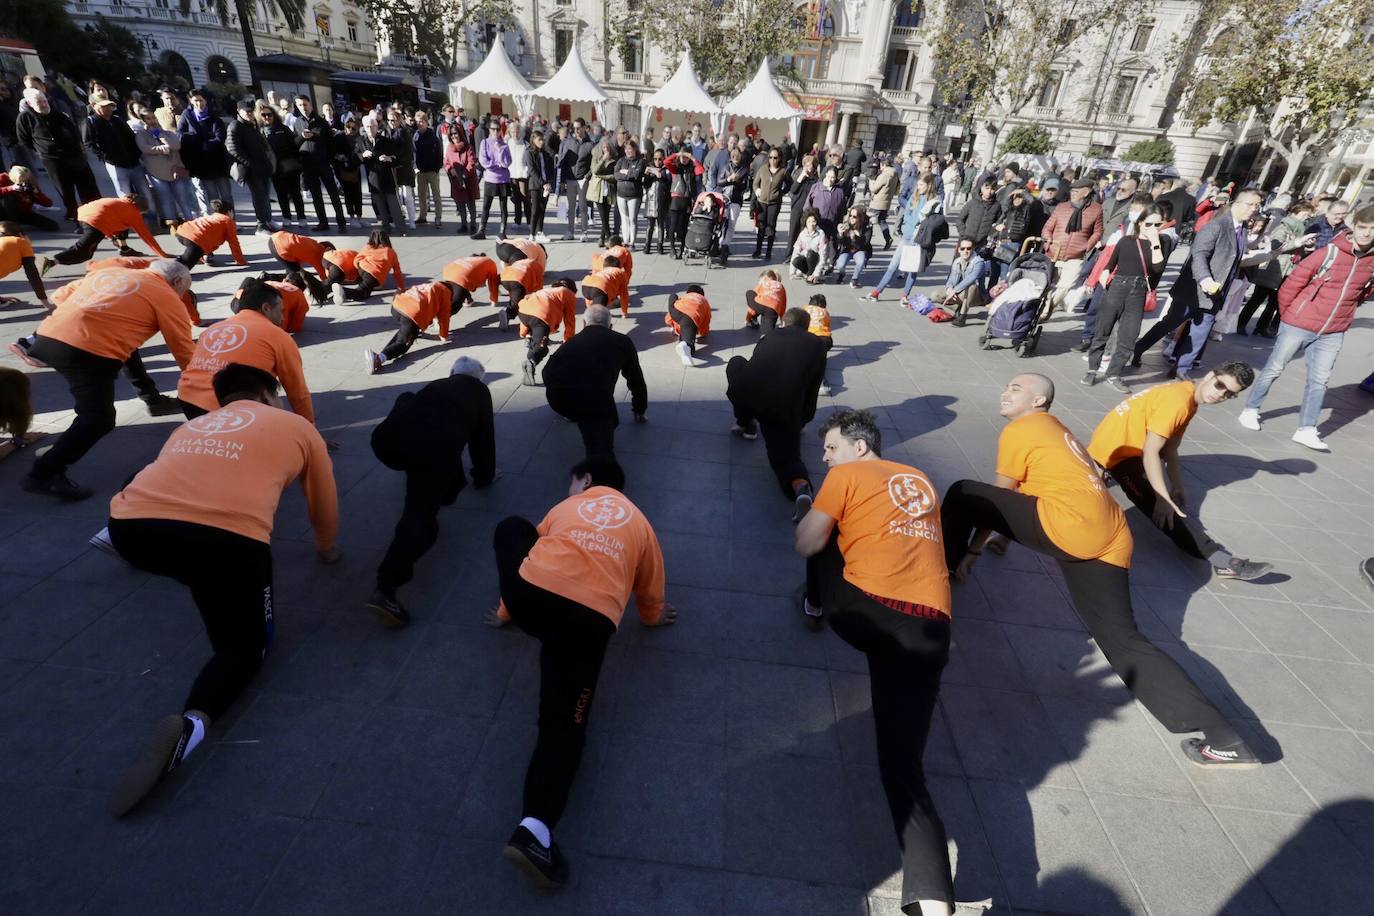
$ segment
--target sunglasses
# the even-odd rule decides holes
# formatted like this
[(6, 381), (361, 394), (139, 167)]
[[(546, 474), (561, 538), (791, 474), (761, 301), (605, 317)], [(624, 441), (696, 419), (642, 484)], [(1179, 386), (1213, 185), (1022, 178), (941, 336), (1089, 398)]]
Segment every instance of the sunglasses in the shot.
[(1222, 394), (1224, 400), (1229, 400), (1234, 398), (1241, 394), (1242, 390), (1233, 390), (1224, 382), (1222, 378), (1214, 378), (1212, 384), (1218, 392)]
[(1142, 227), (1158, 227), (1162, 226), (1162, 221), (1147, 221), (1142, 223)]

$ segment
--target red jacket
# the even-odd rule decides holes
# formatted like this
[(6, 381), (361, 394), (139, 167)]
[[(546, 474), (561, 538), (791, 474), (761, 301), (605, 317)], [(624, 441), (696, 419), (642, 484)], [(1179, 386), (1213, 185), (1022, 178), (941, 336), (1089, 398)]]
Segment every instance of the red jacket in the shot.
[(1047, 249), (1053, 261), (1061, 261), (1081, 259), (1086, 257), (1103, 235), (1102, 206), (1091, 198), (1084, 205), (1079, 230), (1070, 234), (1067, 228), (1075, 207), (1069, 202), (1061, 203), (1055, 209), (1039, 234), (1050, 241)]
[[(1303, 259), (1283, 282), (1278, 293), (1281, 320), (1286, 324), (1320, 334), (1332, 334), (1346, 331), (1353, 322), (1355, 311), (1360, 303), (1374, 294), (1374, 247), (1356, 254), (1350, 233), (1343, 233), (1334, 237), (1328, 246), (1317, 250)], [(1336, 252), (1326, 269), (1322, 270), (1328, 256), (1328, 247)]]
[(28, 214), (32, 212), (35, 203), (44, 207), (52, 206), (52, 200), (37, 186), (36, 182), (27, 190), (21, 190), (19, 186), (14, 184), (7, 173), (0, 171), (0, 196), (6, 200), (16, 202), (21, 213)]

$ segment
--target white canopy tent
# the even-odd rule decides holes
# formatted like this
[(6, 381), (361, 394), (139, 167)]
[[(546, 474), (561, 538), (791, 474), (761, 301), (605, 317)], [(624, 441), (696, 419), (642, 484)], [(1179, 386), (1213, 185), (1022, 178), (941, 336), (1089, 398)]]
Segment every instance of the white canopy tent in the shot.
[(606, 126), (606, 107), (609, 97), (591, 76), (581, 56), (579, 43), (574, 40), (567, 57), (557, 72), (547, 81), (529, 94), (528, 110), (534, 110), (540, 100), (547, 102), (565, 102), (590, 105), (596, 121)]
[[(490, 110), (489, 104), (483, 104), (483, 97), (509, 98), (515, 106), (517, 116), (522, 120), (528, 114), (532, 88), (511, 62), (505, 49), (503, 33), (497, 32), (487, 57), (479, 67), (462, 79), (450, 84), (449, 95), (457, 104), (461, 103), (469, 114), (487, 114)], [(470, 108), (467, 103), (466, 94), (474, 96), (475, 100)]]
[[(773, 82), (770, 61), (765, 57), (753, 79), (741, 91), (737, 96), (722, 107), (722, 114), (726, 120), (732, 117), (753, 123), (762, 122), (780, 122), (785, 125), (792, 142), (798, 142), (802, 119), (802, 112), (789, 104)], [(726, 123), (722, 129), (744, 132), (740, 127), (732, 128)]]
[(702, 86), (695, 74), (689, 51), (684, 51), (679, 67), (672, 77), (659, 89), (641, 103), (641, 137), (646, 146), (650, 145), (651, 138), (648, 132), (656, 110), (680, 112), (704, 117), (714, 128), (719, 129), (720, 108)]

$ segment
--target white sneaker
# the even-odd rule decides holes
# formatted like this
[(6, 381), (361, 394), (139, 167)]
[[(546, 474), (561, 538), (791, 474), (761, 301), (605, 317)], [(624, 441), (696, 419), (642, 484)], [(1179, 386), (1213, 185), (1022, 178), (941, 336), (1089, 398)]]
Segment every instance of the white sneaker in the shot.
[(378, 374), (382, 369), (383, 365), (383, 361), (379, 354), (369, 349), (365, 349), (364, 354), (368, 375)]
[(689, 346), (685, 341), (680, 340), (675, 344), (675, 349), (683, 366), (688, 367), (692, 367), (694, 363)]
[(343, 285), (335, 282), (332, 286), (332, 295), (334, 303), (339, 306), (345, 305), (345, 293)]
[(1244, 408), (1238, 418), (1240, 425), (1252, 431), (1259, 431), (1261, 428), (1261, 422), (1259, 416), (1258, 408)]
[(819, 386), (818, 393), (820, 396), (827, 397), (831, 396), (832, 390), (829, 384), (823, 383)]
[(1294, 433), (1292, 440), (1310, 449), (1323, 452), (1330, 452), (1329, 448), (1321, 438), (1315, 427), (1300, 427)]

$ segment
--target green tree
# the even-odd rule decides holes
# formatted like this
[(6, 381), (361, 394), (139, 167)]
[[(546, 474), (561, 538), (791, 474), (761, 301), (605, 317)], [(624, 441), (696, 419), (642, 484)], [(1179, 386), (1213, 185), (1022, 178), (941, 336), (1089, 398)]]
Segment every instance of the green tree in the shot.
[[(236, 16), (251, 72), (253, 68), (253, 62), (258, 55), (252, 32), (252, 25), (257, 20), (258, 2), (269, 16), (276, 15), (283, 19), (292, 32), (300, 32), (304, 26), (306, 0), (213, 0), (213, 10), (227, 26)], [(191, 11), (191, 0), (179, 0), (179, 8), (184, 15)], [(262, 92), (258, 78), (255, 72), (252, 79), (255, 94), (261, 96)]]
[(491, 24), (501, 29), (511, 28), (516, 24), (511, 0), (361, 0), (360, 4), (369, 14), (374, 31), (389, 36), (394, 50), (426, 61), (442, 75), (445, 83), (453, 81), (457, 74), (457, 49), (465, 42), (468, 26)]
[(1010, 154), (1047, 155), (1051, 149), (1051, 138), (1047, 129), (1039, 124), (1019, 125), (1007, 132), (1005, 139), (999, 151), (999, 155)]
[(1199, 122), (1240, 122), (1255, 110), (1263, 127), (1263, 142), (1285, 160), (1286, 168), (1278, 190), (1289, 191), (1307, 155), (1318, 152), (1359, 119), (1359, 108), (1374, 96), (1374, 67), (1369, 64), (1374, 47), (1374, 5), (1365, 0), (1219, 0), (1203, 4), (1201, 17), (1195, 28), (1205, 35), (1195, 77), (1183, 105), (1185, 115)]
[[(808, 12), (794, 0), (676, 0), (668, 3), (627, 3), (623, 11), (611, 19), (607, 32), (618, 39), (613, 44), (623, 61), (627, 56), (626, 38), (638, 36), (646, 47), (655, 46), (674, 63), (684, 48), (690, 51), (694, 67), (705, 88), (715, 96), (731, 95), (751, 79), (764, 57), (780, 57), (798, 49), (813, 33), (816, 24), (808, 20)], [(803, 83), (791, 67), (776, 67), (774, 73), (786, 82)]]
[(1068, 53), (1072, 45), (1094, 36), (1106, 36), (1109, 48), (1103, 55), (1104, 65), (1119, 29), (1139, 18), (1144, 0), (1078, 0), (1066, 6), (1061, 0), (938, 0), (931, 4), (925, 35), (935, 57), (945, 99), (965, 99), (967, 109), (984, 121), (984, 129), (991, 134), (990, 149), (994, 149), (1009, 120), (1034, 100), (1058, 68), (1069, 62)]
[(1171, 142), (1163, 138), (1158, 138), (1138, 142), (1129, 147), (1122, 158), (1127, 161), (1168, 165), (1172, 165), (1175, 160), (1175, 149)]

